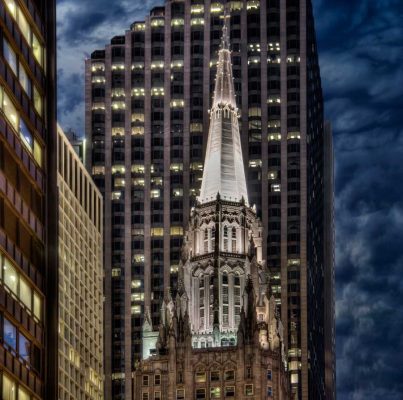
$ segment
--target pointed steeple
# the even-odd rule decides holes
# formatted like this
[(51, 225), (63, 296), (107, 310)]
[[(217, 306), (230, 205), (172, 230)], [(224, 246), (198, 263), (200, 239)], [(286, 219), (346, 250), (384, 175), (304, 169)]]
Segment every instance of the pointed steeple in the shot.
[(210, 125), (201, 190), (199, 200), (202, 203), (214, 201), (219, 193), (222, 200), (241, 202), (243, 198), (247, 206), (248, 199), (238, 120), (238, 111), (236, 103), (231, 60), (230, 43), (227, 24), (225, 19), (221, 45), (217, 67), (217, 71), (212, 108), (210, 114)]

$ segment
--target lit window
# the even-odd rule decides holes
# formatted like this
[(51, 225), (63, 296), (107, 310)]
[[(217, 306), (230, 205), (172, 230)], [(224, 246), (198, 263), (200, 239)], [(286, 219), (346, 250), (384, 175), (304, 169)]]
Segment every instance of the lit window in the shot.
[(112, 168), (112, 174), (124, 174), (125, 172), (125, 167), (122, 165), (113, 165)]
[(191, 13), (194, 14), (200, 14), (204, 13), (204, 5), (202, 4), (195, 4), (191, 5)]
[(152, 62), (151, 65), (151, 69), (163, 69), (164, 67), (164, 63), (163, 61), (160, 61), (156, 62)]
[(176, 99), (174, 100), (172, 100), (170, 104), (171, 108), (180, 108), (184, 107), (184, 100)]
[(182, 68), (184, 64), (183, 60), (174, 60), (171, 64), (171, 68)]
[(175, 188), (177, 189), (173, 189), (172, 192), (173, 197), (179, 197), (183, 196), (183, 189), (181, 189)]
[(136, 127), (132, 127), (131, 132), (132, 135), (144, 135), (144, 127), (140, 126), (140, 127), (138, 126)]
[(18, 9), (18, 24), (20, 29), (28, 44), (31, 44), (31, 29), (29, 24), (21, 9)]
[(5, 2), (10, 13), (14, 18), (16, 18), (16, 14), (17, 8), (15, 0), (5, 0)]
[(119, 277), (121, 274), (121, 269), (119, 268), (112, 268), (112, 269), (111, 273), (112, 277)]
[(221, 398), (221, 388), (219, 387), (214, 387), (210, 389), (210, 398)]
[(5, 400), (16, 400), (16, 392), (17, 388), (16, 387), (16, 383), (7, 376), (8, 375), (3, 374), (2, 379), (2, 399)]
[(135, 305), (131, 306), (131, 314), (141, 314), (141, 306), (139, 305)]
[(150, 197), (153, 198), (159, 198), (160, 196), (160, 190), (158, 189), (152, 189), (150, 192)]
[(39, 115), (42, 116), (43, 114), (43, 99), (36, 87), (34, 86), (33, 94), (33, 98), (34, 106)]
[(164, 235), (164, 229), (162, 228), (151, 228), (151, 236), (155, 237), (155, 236), (159, 237)]
[(176, 172), (178, 172), (183, 170), (183, 164), (179, 163), (175, 163), (177, 164), (171, 164), (170, 166), (170, 170)]
[(177, 227), (173, 226), (170, 229), (170, 234), (173, 236), (182, 236), (183, 234), (183, 227), (175, 226)]
[(125, 180), (122, 178), (115, 178), (114, 182), (114, 186), (115, 188), (124, 187), (125, 185)]
[(196, 372), (195, 379), (197, 384), (198, 383), (202, 383), (206, 382), (206, 374), (207, 373), (199, 371), (201, 372)]
[(34, 56), (38, 62), (42, 67), (43, 64), (43, 49), (38, 38), (37, 37), (33, 32), (32, 34), (32, 48)]
[(120, 200), (122, 193), (121, 191), (115, 191), (111, 193), (111, 199), (114, 200)]
[[(140, 263), (144, 262), (144, 254), (136, 254), (132, 257), (134, 257), (134, 262)], [(138, 281), (134, 281), (132, 282), (136, 282)]]
[(140, 165), (132, 165), (131, 170), (132, 174), (133, 173), (143, 174), (144, 172), (144, 165), (138, 164)]
[(144, 122), (144, 114), (140, 113), (135, 113), (133, 114), (132, 115), (132, 119), (131, 117), (132, 122)]
[(112, 70), (124, 70), (125, 67), (123, 63), (114, 63), (111, 67)]
[(288, 140), (296, 139), (300, 139), (300, 132), (298, 131), (294, 132), (288, 132), (287, 137)]
[(111, 105), (112, 109), (115, 110), (124, 110), (126, 106), (124, 101), (113, 101)]
[(92, 110), (105, 110), (105, 103), (98, 102), (94, 102), (92, 105)]
[(104, 175), (105, 173), (105, 167), (103, 166), (93, 166), (92, 170), (92, 174), (95, 175)]
[(268, 97), (267, 102), (268, 103), (272, 104), (273, 103), (281, 103), (281, 101), (280, 97), (275, 95), (272, 95)]
[(124, 136), (125, 132), (124, 133), (124, 128), (120, 127), (116, 127), (112, 128), (112, 136)]
[(133, 185), (136, 186), (143, 186), (145, 185), (145, 181), (144, 178), (134, 178), (132, 181)]
[(268, 178), (269, 180), (273, 180), (277, 179), (278, 175), (278, 172), (276, 171), (268, 171)]
[(262, 160), (254, 159), (255, 160), (250, 160), (249, 163), (249, 167), (254, 168), (261, 168), (262, 164)]
[(42, 314), (42, 300), (40, 296), (35, 292), (34, 291), (33, 302), (33, 313), (35, 317), (39, 320), (41, 320)]
[(159, 27), (164, 26), (164, 19), (160, 18), (156, 18), (151, 21), (151, 26), (154, 27)]
[(142, 281), (140, 280), (134, 280), (131, 282), (131, 286), (134, 288), (141, 288), (142, 286)]
[(25, 306), (29, 309), (32, 309), (32, 294), (33, 290), (32, 289), (25, 279), (21, 277), (19, 283), (19, 295), (20, 299)]
[(240, 1), (230, 1), (229, 4), (230, 10), (233, 11), (237, 11), (242, 10), (243, 6), (243, 3)]
[(205, 25), (204, 24), (204, 18), (192, 18), (191, 21), (191, 25), (194, 26), (200, 25), (199, 26)]
[(291, 374), (291, 384), (298, 384), (299, 380), (298, 374)]
[(182, 18), (173, 18), (171, 21), (171, 26), (180, 26), (184, 25), (184, 19)]
[(268, 137), (268, 141), (280, 141), (281, 139), (281, 134), (279, 133), (272, 133), (274, 134), (269, 134)]
[(131, 296), (131, 301), (134, 302), (144, 301), (144, 293), (133, 293)]
[(249, 108), (248, 112), (248, 116), (251, 117), (261, 117), (261, 108), (255, 107), (251, 107), (253, 108)]
[(17, 271), (7, 259), (5, 259), (5, 263), (3, 267), (3, 280), (6, 286), (16, 295), (19, 293), (17, 293), (18, 287), (18, 278)]
[(281, 185), (279, 184), (272, 184), (271, 187), (271, 192), (280, 192), (281, 190)]
[(224, 5), (220, 3), (212, 3), (211, 6), (211, 13), (221, 13), (224, 9)]
[(170, 270), (171, 273), (177, 273), (179, 269), (179, 266), (177, 265), (171, 265)]

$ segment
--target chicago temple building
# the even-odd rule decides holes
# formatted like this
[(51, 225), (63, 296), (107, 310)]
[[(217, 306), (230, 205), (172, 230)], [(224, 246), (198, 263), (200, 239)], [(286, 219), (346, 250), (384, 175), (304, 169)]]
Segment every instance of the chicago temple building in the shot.
[(143, 360), (136, 365), (133, 377), (133, 398), (142, 400), (157, 399), (268, 399), (286, 399), (288, 388), (287, 365), (283, 339), (283, 328), (270, 287), (270, 274), (262, 256), (263, 229), (254, 207), (250, 205), (247, 190), (238, 121), (239, 116), (235, 96), (227, 27), (224, 25), (222, 42), (219, 52), (214, 95), (210, 115), (210, 125), (201, 190), (196, 205), (191, 211), (189, 226), (184, 239), (179, 266), (178, 283), (174, 294), (167, 288), (161, 311), (161, 322), (158, 331), (153, 332), (150, 310), (146, 310), (145, 321), (143, 327)]

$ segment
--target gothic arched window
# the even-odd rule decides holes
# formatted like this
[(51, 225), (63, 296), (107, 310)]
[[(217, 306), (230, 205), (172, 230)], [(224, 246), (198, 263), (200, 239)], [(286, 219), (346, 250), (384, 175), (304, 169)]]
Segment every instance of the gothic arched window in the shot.
[(208, 253), (208, 239), (209, 239), (208, 235), (208, 231), (207, 227), (204, 231), (204, 253)]
[(232, 229), (231, 239), (232, 245), (232, 253), (236, 253), (237, 251), (237, 234), (236, 229), (234, 226)]
[(223, 250), (224, 252), (228, 252), (228, 227), (226, 226), (224, 226), (223, 233)]
[(221, 287), (222, 293), (222, 320), (223, 326), (228, 326), (229, 322), (229, 293), (228, 276), (226, 272), (223, 272), (222, 277), (222, 283)]

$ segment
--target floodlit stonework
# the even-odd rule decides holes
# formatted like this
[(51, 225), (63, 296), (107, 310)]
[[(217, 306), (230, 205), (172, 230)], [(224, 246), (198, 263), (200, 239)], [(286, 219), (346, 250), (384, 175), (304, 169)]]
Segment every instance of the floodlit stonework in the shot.
[(216, 85), (211, 113), (209, 136), (201, 192), (198, 203), (191, 213), (189, 227), (183, 243), (176, 296), (167, 290), (161, 311), (161, 322), (158, 333), (153, 331), (148, 309), (143, 330), (143, 360), (138, 363), (133, 374), (133, 400), (164, 399), (268, 399), (286, 399), (288, 386), (283, 338), (283, 326), (277, 313), (275, 300), (270, 291), (270, 276), (266, 265), (262, 258), (262, 226), (254, 210), (248, 203), (232, 77), (232, 68), (226, 27), (224, 27), (223, 38), (219, 54)]

